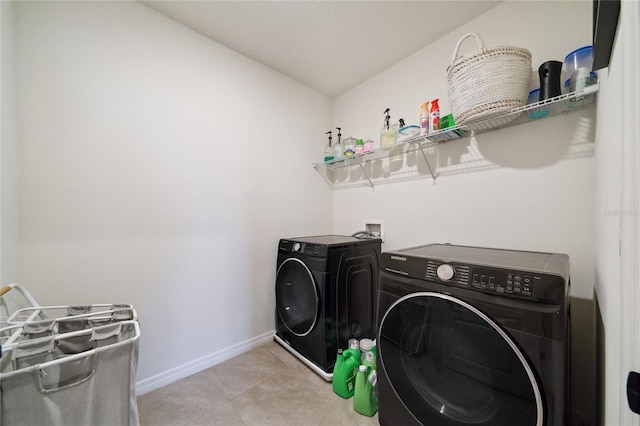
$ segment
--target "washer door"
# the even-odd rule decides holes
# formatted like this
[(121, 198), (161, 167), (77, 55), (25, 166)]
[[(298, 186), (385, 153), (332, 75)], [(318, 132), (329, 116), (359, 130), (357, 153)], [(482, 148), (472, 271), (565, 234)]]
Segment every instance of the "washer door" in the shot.
[(517, 345), (508, 334), (489, 317), (462, 300), (441, 293), (419, 292), (400, 298), (387, 310), (381, 323), (378, 345), (380, 363), (393, 389), (408, 411), (423, 425), (542, 425), (544, 416), (540, 390), (531, 368)]
[(315, 281), (308, 267), (300, 260), (296, 258), (288, 258), (279, 266), (276, 277), (276, 306), (278, 314), (286, 327), (294, 334), (298, 336), (305, 336), (313, 330), (317, 321), (319, 310), (319, 292)]

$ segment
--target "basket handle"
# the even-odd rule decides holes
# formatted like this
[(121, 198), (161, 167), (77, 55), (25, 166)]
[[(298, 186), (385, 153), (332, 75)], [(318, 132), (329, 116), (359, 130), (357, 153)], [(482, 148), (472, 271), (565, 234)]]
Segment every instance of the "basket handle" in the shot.
[(484, 53), (486, 49), (482, 39), (479, 34), (472, 32), (465, 34), (458, 42), (455, 48), (454, 53), (452, 60), (452, 64), (458, 59), (458, 55), (461, 44), (468, 38), (473, 37), (475, 38), (481, 52)]

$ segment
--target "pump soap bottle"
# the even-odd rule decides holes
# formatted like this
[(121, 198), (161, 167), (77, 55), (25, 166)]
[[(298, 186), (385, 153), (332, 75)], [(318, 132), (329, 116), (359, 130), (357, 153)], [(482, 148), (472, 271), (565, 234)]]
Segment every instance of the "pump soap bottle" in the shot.
[(384, 112), (385, 115), (384, 122), (382, 129), (381, 128), (380, 143), (381, 147), (388, 147), (391, 145), (395, 144), (396, 140), (397, 124), (391, 126), (389, 122), (390, 120), (390, 110), (388, 107)]
[(336, 160), (342, 160), (343, 158), (343, 152), (341, 138), (341, 128), (336, 127), (337, 131), (338, 129), (337, 141), (333, 146), (333, 159)]
[(328, 145), (325, 146), (324, 151), (324, 163), (329, 162), (333, 160), (333, 149), (331, 145), (332, 137), (332, 131), (329, 131), (325, 133), (328, 134)]

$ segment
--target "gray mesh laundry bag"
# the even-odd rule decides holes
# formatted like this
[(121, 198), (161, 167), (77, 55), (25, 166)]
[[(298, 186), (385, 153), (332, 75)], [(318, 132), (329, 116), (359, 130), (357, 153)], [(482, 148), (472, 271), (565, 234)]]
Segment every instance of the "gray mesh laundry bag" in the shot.
[[(2, 356), (12, 356), (10, 366), (0, 376), (0, 422), (1, 426), (26, 425), (51, 425), (78, 426), (94, 425), (115, 426), (139, 426), (135, 387), (140, 331), (138, 321), (124, 321), (119, 323), (96, 327), (87, 330), (39, 339), (17, 345)], [(69, 349), (76, 345), (82, 352), (69, 354)], [(79, 339), (85, 339), (78, 345)]]

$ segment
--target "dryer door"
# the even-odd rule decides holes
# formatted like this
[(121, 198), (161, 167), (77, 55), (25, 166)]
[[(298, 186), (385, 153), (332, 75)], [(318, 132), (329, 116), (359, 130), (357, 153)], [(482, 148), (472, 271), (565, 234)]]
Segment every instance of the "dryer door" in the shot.
[(305, 336), (313, 330), (317, 321), (319, 310), (319, 295), (318, 288), (310, 270), (302, 261), (296, 258), (288, 258), (279, 266), (276, 277), (276, 311), (286, 327), (294, 334), (298, 336)]
[(423, 425), (542, 425), (544, 416), (540, 389), (529, 363), (511, 337), (490, 318), (464, 301), (444, 294), (428, 292), (417, 292), (399, 299), (387, 310), (380, 325), (378, 347), (380, 364), (391, 386), (406, 409)]

